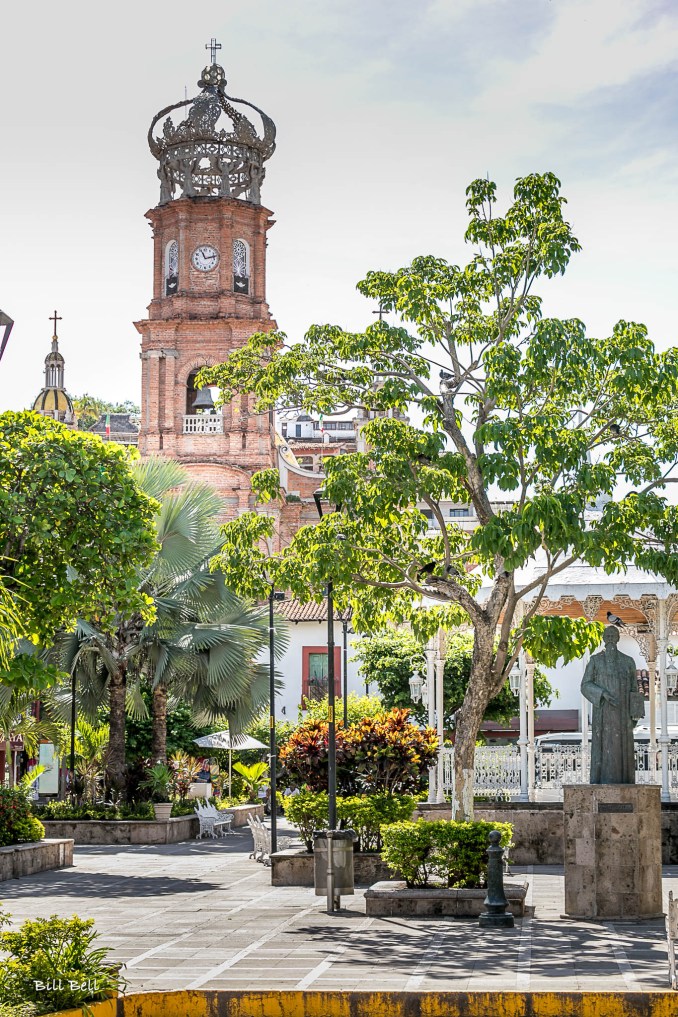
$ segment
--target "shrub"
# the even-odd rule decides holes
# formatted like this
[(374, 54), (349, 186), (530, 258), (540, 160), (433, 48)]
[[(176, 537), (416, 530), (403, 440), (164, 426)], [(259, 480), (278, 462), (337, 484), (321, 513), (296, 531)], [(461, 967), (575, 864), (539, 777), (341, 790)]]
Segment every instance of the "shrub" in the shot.
[(298, 827), (301, 838), (309, 852), (313, 850), (313, 831), (328, 828), (328, 818), (329, 798), (327, 792), (305, 791), (295, 795), (283, 797), (283, 810), (286, 818)]
[[(436, 761), (437, 739), (435, 732), (429, 728), (422, 730), (410, 723), (408, 710), (395, 709), (386, 714), (365, 717), (345, 731), (340, 727), (336, 731), (337, 789), (342, 794), (391, 792), (396, 793), (416, 793), (420, 788), (429, 768)], [(280, 753), (288, 784), (297, 784), (315, 791), (327, 791), (328, 724), (314, 719), (302, 725), (294, 732)]]
[[(411, 818), (416, 800), (410, 796), (395, 796), (387, 794), (370, 796), (337, 797), (337, 817), (343, 825), (354, 830), (359, 837), (361, 851), (375, 851), (381, 848), (380, 830), (383, 825)], [(327, 829), (329, 798), (326, 792), (305, 791), (296, 795), (282, 798), (282, 806), (286, 818), (297, 826), (308, 851), (313, 851), (313, 831)]]
[(359, 838), (360, 850), (365, 852), (378, 851), (382, 848), (381, 827), (410, 819), (416, 803), (415, 796), (383, 794), (367, 796), (353, 796), (339, 799), (337, 805), (338, 817), (345, 822), (347, 827), (354, 829)]
[(382, 857), (392, 871), (400, 873), (410, 887), (428, 887), (432, 876), (445, 887), (480, 887), (486, 883), (487, 853), (490, 832), (496, 828), (501, 834), (500, 845), (506, 849), (511, 845), (512, 824), (481, 821), (459, 822), (442, 820), (430, 821), (420, 819), (415, 822), (399, 822), (381, 829), (384, 846)]
[(0, 786), (0, 847), (22, 842), (33, 842), (41, 840), (44, 836), (44, 828), (32, 815), (27, 786), (9, 787)]
[[(6, 1005), (18, 1006), (28, 1003), (37, 1003), (41, 1013), (78, 1007), (90, 1002), (104, 999), (111, 993), (117, 993), (123, 982), (116, 969), (105, 962), (110, 948), (91, 948), (98, 935), (93, 929), (94, 922), (74, 916), (67, 919), (52, 916), (47, 919), (26, 920), (17, 931), (0, 933), (0, 950), (5, 951), (8, 956), (0, 962), (0, 997)], [(54, 987), (46, 991), (48, 981)]]

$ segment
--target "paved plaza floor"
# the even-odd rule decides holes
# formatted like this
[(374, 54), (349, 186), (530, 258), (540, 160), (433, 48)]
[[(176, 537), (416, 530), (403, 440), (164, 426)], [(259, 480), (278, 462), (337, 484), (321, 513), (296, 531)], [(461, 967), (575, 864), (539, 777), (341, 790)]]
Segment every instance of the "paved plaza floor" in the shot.
[[(94, 918), (104, 944), (113, 947), (113, 959), (123, 963), (130, 990), (209, 989), (480, 990), (639, 990), (668, 988), (666, 943), (663, 922), (582, 924), (564, 920), (562, 867), (513, 868), (512, 877), (529, 881), (528, 905), (533, 913), (510, 930), (482, 930), (474, 920), (442, 919), (366, 918), (362, 891), (342, 899), (347, 908), (333, 917), (325, 913), (325, 899), (315, 897), (312, 889), (270, 887), (270, 870), (248, 858), (251, 836), (243, 831), (228, 839), (148, 847), (76, 847), (74, 868), (4, 882), (0, 886), (0, 900), (17, 922), (24, 918), (74, 914)], [(665, 868), (664, 892), (678, 891), (678, 867)]]

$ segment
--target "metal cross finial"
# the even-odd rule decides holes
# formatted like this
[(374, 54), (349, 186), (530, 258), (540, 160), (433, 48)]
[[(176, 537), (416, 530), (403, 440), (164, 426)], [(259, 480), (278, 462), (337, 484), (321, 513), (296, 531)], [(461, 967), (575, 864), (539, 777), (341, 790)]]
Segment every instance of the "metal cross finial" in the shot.
[(216, 38), (211, 38), (210, 43), (205, 45), (205, 49), (210, 49), (211, 55), (211, 63), (213, 66), (216, 62), (217, 51), (222, 48), (221, 44), (217, 43)]
[(58, 336), (57, 335), (57, 322), (62, 320), (62, 317), (57, 315), (57, 311), (55, 309), (53, 316), (50, 316), (49, 320), (54, 322), (54, 337)]
[(378, 310), (372, 311), (373, 314), (377, 314), (379, 322), (383, 321), (384, 313), (385, 313), (384, 308), (382, 303), (380, 302)]

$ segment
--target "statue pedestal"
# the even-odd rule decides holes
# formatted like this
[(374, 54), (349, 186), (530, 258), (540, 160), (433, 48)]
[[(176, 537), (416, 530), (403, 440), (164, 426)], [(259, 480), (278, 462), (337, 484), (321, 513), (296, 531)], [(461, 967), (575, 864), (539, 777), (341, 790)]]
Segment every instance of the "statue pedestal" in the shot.
[(633, 920), (657, 918), (662, 916), (661, 857), (661, 790), (658, 785), (569, 785), (564, 787), (564, 813), (565, 917), (595, 920)]

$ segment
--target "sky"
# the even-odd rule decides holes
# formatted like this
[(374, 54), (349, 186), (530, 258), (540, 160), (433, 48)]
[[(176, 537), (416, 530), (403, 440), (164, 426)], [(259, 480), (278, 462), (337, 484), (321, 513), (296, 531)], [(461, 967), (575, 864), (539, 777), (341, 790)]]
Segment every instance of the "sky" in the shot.
[(0, 367), (0, 410), (26, 408), (40, 390), (53, 327), (48, 319), (56, 307), (68, 391), (116, 400), (140, 400), (139, 336), (132, 323), (144, 317), (151, 297), (152, 234), (143, 214), (158, 202), (157, 166), (145, 142), (151, 119), (159, 109), (198, 92), (196, 82), (207, 59), (205, 43), (217, 37), (230, 91), (262, 108), (277, 122), (278, 146), (268, 165), (261, 198), (277, 220), (268, 237), (268, 302), (279, 327), (295, 340), (313, 323), (330, 322), (360, 330), (373, 320), (371, 305), (354, 288), (369, 269), (397, 269), (421, 253), (466, 262), (464, 188), (476, 177), (489, 175), (498, 184), (500, 204), (509, 202), (515, 177), (548, 169), (561, 178), (570, 222), (583, 247), (563, 278), (539, 286), (547, 314), (581, 317), (592, 335), (606, 335), (618, 319), (643, 321), (660, 349), (677, 343), (678, 5), (672, 0), (319, 0), (232, 0), (200, 5), (170, 0), (120, 0), (110, 6), (75, 0), (35, 0), (3, 10), (0, 71), (0, 307), (17, 322)]

